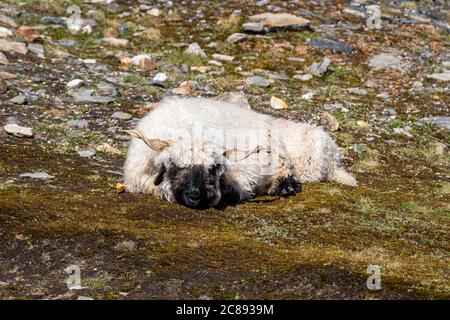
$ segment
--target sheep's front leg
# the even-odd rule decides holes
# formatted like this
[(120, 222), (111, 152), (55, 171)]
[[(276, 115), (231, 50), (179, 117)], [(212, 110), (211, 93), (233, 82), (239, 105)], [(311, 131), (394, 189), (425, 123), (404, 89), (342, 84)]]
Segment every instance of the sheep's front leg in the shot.
[(285, 197), (293, 195), (301, 191), (301, 184), (300, 179), (295, 176), (291, 175), (286, 175), (288, 176), (282, 175), (284, 176), (279, 176), (274, 179), (269, 189), (268, 194), (273, 195), (281, 196)]

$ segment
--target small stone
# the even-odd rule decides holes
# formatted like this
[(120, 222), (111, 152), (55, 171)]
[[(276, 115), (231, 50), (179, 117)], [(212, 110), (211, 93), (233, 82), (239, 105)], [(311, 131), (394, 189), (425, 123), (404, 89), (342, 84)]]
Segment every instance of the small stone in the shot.
[(44, 50), (44, 46), (42, 44), (34, 43), (30, 43), (27, 48), (28, 48), (29, 51), (33, 53), (40, 58), (45, 58)]
[(45, 16), (40, 19), (40, 21), (41, 23), (47, 25), (58, 25), (66, 27), (67, 25), (66, 18), (57, 17)]
[(359, 120), (356, 122), (357, 126), (358, 126), (363, 129), (367, 129), (370, 128), (370, 125), (366, 122), (362, 120)]
[(0, 14), (0, 24), (2, 24), (12, 28), (17, 28), (17, 23), (11, 18), (2, 14)]
[(313, 77), (313, 75), (309, 74), (305, 74), (301, 75), (296, 75), (292, 78), (297, 79), (303, 81), (308, 81), (312, 79)]
[(148, 9), (147, 14), (151, 15), (155, 17), (159, 17), (161, 14), (161, 10), (158, 9), (158, 8), (154, 8), (149, 10)]
[(382, 99), (387, 100), (390, 98), (390, 94), (387, 92), (383, 92), (379, 94), (378, 93), (377, 97)]
[(249, 37), (245, 34), (241, 33), (233, 33), (235, 34), (231, 34), (227, 39), (227, 42), (234, 43), (238, 43), (243, 41)]
[(15, 34), (17, 35), (23, 39), (27, 42), (32, 42), (37, 39), (40, 38), (40, 34), (36, 31), (35, 27), (26, 26), (22, 26), (17, 29), (16, 28)]
[(154, 82), (161, 83), (161, 84), (165, 82), (168, 78), (166, 74), (164, 73), (159, 73), (155, 75), (152, 80)]
[(209, 60), (211, 61), (208, 61), (208, 64), (216, 66), (223, 66), (223, 64), (221, 62), (213, 60)]
[(129, 43), (129, 40), (125, 39), (116, 38), (112, 37), (103, 37), (105, 38), (101, 38), (99, 41), (107, 43), (113, 46), (122, 47), (127, 47)]
[(70, 127), (77, 128), (81, 129), (89, 127), (88, 126), (88, 121), (84, 119), (79, 119), (81, 120), (71, 120), (67, 121), (67, 125)]
[(206, 54), (197, 43), (193, 43), (188, 46), (188, 47), (185, 51), (185, 53), (193, 55), (197, 55), (202, 57), (206, 57)]
[(85, 150), (81, 150), (77, 151), (77, 152), (80, 157), (87, 158), (94, 157), (96, 154), (95, 150), (89, 149)]
[(373, 30), (378, 30), (382, 28), (381, 23), (382, 23), (381, 16), (381, 10), (379, 5), (369, 5), (365, 7), (367, 8), (366, 9), (368, 16), (366, 23), (367, 28)]
[(317, 77), (321, 77), (326, 73), (331, 62), (331, 60), (330, 59), (325, 57), (322, 61), (318, 62), (314, 62), (308, 69), (308, 72), (312, 75)]
[(92, 65), (92, 64), (96, 64), (98, 62), (94, 59), (90, 58), (86, 59), (84, 59), (81, 61), (85, 64)]
[(75, 79), (70, 81), (65, 85), (69, 88), (75, 88), (79, 87), (84, 84), (84, 81), (80, 79)]
[(5, 55), (1, 52), (0, 53), (0, 64), (9, 64), (9, 61)]
[(352, 93), (358, 95), (364, 96), (368, 94), (368, 91), (366, 89), (360, 88), (349, 88), (345, 89), (347, 92)]
[(390, 69), (394, 69), (397, 70), (401, 72), (403, 72), (407, 69), (403, 66), (401, 59), (391, 54), (387, 53), (383, 53), (376, 55), (369, 58), (369, 63), (370, 67), (374, 70)]
[(32, 138), (34, 134), (33, 131), (33, 129), (28, 127), (23, 127), (16, 124), (8, 124), (4, 126), (4, 130), (9, 134), (14, 136), (22, 138)]
[(331, 114), (327, 112), (323, 112), (321, 115), (320, 121), (321, 125), (327, 129), (332, 132), (338, 131), (340, 126), (339, 123)]
[(436, 126), (439, 128), (450, 130), (450, 117), (446, 116), (434, 116), (430, 117), (427, 117), (419, 120), (419, 123), (428, 123)]
[(266, 79), (260, 76), (252, 76), (248, 78), (247, 78), (246, 82), (249, 86), (268, 87), (274, 82), (271, 80)]
[(270, 102), (271, 107), (276, 110), (287, 109), (289, 108), (286, 102), (285, 102), (281, 99), (277, 97), (273, 96), (272, 95)]
[(404, 135), (410, 138), (414, 137), (413, 136), (410, 131), (413, 129), (410, 127), (405, 127), (403, 128), (395, 128), (393, 129), (394, 133), (401, 135)]
[(13, 52), (18, 53), (24, 55), (28, 52), (28, 50), (25, 44), (20, 42), (15, 42), (9, 41), (2, 39), (0, 39), (0, 51), (9, 52)]
[(117, 183), (115, 186), (116, 191), (118, 194), (122, 193), (126, 191), (126, 185), (125, 185), (122, 183)]
[(244, 31), (249, 32), (259, 33), (264, 31), (264, 25), (260, 23), (250, 22), (242, 24), (242, 27)]
[(450, 71), (446, 71), (448, 72), (440, 73), (436, 73), (429, 75), (427, 75), (427, 78), (445, 82), (450, 81)]
[(117, 90), (115, 86), (107, 82), (103, 81), (101, 81), (98, 85), (97, 94), (100, 96), (114, 97), (117, 96)]
[(148, 54), (139, 54), (141, 55), (137, 55), (131, 58), (131, 63), (138, 66), (142, 69), (149, 71), (151, 71), (155, 69), (156, 67), (156, 63), (152, 60), (150, 55)]
[(197, 71), (201, 73), (205, 73), (209, 71), (210, 69), (210, 67), (206, 66), (192, 66), (191, 69), (193, 71)]
[(114, 112), (111, 116), (112, 118), (117, 119), (124, 120), (128, 120), (132, 119), (132, 115), (128, 113), (120, 111), (116, 111), (118, 112)]
[(108, 103), (114, 101), (115, 99), (114, 97), (108, 96), (93, 95), (93, 91), (94, 90), (82, 87), (81, 88), (74, 90), (69, 91), (69, 94), (73, 97), (75, 102), (78, 103)]
[(254, 15), (249, 17), (250, 22), (254, 22), (259, 23), (263, 25), (265, 31), (272, 31), (277, 29), (281, 29), (302, 30), (309, 28), (310, 24), (310, 21), (301, 17), (286, 13), (271, 13), (267, 12), (269, 13), (265, 13)]
[(37, 171), (39, 172), (30, 172), (24, 173), (19, 175), (19, 177), (24, 178), (29, 178), (39, 180), (47, 180), (55, 178), (54, 176), (42, 171)]
[(188, 95), (196, 91), (197, 87), (197, 83), (194, 81), (183, 81), (178, 88), (176, 88), (172, 89), (172, 93), (179, 95)]
[(0, 37), (7, 37), (12, 36), (13, 33), (12, 32), (10, 29), (4, 27), (0, 27)]
[(20, 94), (14, 97), (15, 98), (10, 99), (10, 103), (11, 102), (15, 104), (22, 105), (27, 103), (28, 102), (26, 96), (24, 94)]
[(307, 93), (302, 95), (301, 98), (307, 100), (312, 100), (314, 98), (315, 94), (315, 92), (309, 92)]
[(213, 53), (212, 58), (220, 61), (231, 62), (236, 58), (233, 56), (221, 54), (214, 54)]
[(341, 53), (350, 54), (351, 54), (353, 50), (351, 46), (345, 43), (325, 38), (317, 38), (319, 39), (314, 39), (309, 42), (309, 43), (312, 47), (321, 49), (330, 50)]
[(121, 151), (118, 149), (108, 144), (104, 143), (98, 146), (97, 145), (96, 151), (101, 153), (116, 154), (121, 154)]

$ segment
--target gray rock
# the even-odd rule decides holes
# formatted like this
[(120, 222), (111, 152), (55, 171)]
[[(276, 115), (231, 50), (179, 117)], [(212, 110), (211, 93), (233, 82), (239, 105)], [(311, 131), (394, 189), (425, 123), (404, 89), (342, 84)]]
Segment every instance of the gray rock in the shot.
[(351, 54), (353, 50), (351, 46), (345, 43), (325, 38), (320, 38), (318, 39), (314, 39), (309, 42), (309, 46), (310, 45), (315, 48), (326, 50), (330, 50), (341, 53), (350, 54)]
[(308, 29), (310, 25), (310, 21), (301, 17), (292, 14), (286, 13), (272, 13), (268, 12), (264, 13), (255, 15), (249, 17), (250, 22), (259, 23), (263, 25), (265, 31), (272, 31), (280, 29), (301, 30)]
[(67, 26), (67, 23), (65, 18), (55, 17), (49, 16), (45, 16), (41, 18), (40, 22), (43, 24), (51, 24), (65, 26), (63, 27)]
[(401, 72), (405, 72), (406, 68), (403, 63), (401, 59), (398, 57), (388, 53), (383, 53), (376, 55), (369, 58), (369, 63), (370, 67), (374, 70), (390, 69), (394, 69), (397, 70)]
[(331, 62), (331, 60), (330, 59), (325, 57), (322, 61), (318, 62), (314, 62), (308, 69), (308, 72), (312, 75), (317, 77), (321, 77), (326, 73)]
[(19, 125), (14, 123), (12, 124), (8, 124), (4, 126), (4, 130), (9, 134), (14, 136), (22, 138), (32, 138), (34, 134), (32, 128), (19, 126)]
[(264, 25), (260, 23), (252, 22), (247, 22), (242, 25), (243, 30), (246, 32), (250, 32), (259, 33), (264, 31)]
[(28, 48), (29, 51), (33, 53), (40, 58), (45, 58), (44, 50), (44, 46), (42, 44), (34, 43), (30, 43), (27, 48)]
[(440, 73), (436, 73), (429, 75), (427, 75), (427, 78), (434, 79), (434, 80), (443, 81), (445, 82), (450, 81), (450, 71), (445, 71), (447, 72)]
[(116, 111), (118, 112), (113, 113), (111, 117), (116, 119), (125, 120), (130, 120), (132, 117), (132, 115), (128, 113), (120, 111)]
[(381, 92), (381, 93), (377, 95), (377, 97), (382, 99), (387, 100), (390, 98), (390, 94), (387, 92)]
[(101, 96), (106, 96), (113, 97), (117, 96), (117, 91), (114, 85), (111, 84), (107, 82), (101, 81), (98, 85), (97, 94)]
[(450, 130), (450, 117), (446, 116), (435, 116), (431, 117), (427, 117), (419, 120), (418, 122), (421, 123), (429, 123), (434, 125), (438, 127), (443, 129)]
[(262, 87), (268, 87), (274, 82), (259, 76), (252, 76), (248, 78), (247, 79), (246, 81), (247, 85), (252, 85)]
[(342, 105), (342, 103), (337, 102), (335, 103), (329, 103), (324, 105), (323, 108), (326, 110), (330, 111), (334, 111), (335, 110), (340, 111), (345, 113), (349, 111), (349, 110)]
[(228, 42), (233, 43), (238, 43), (243, 41), (249, 37), (245, 34), (241, 33), (233, 33), (235, 34), (231, 34), (227, 39)]
[(20, 94), (15, 97), (11, 99), (10, 98), (10, 103), (11, 102), (15, 104), (22, 105), (28, 103), (28, 102), (27, 98), (25, 94)]
[(86, 158), (93, 157), (96, 155), (96, 151), (92, 149), (88, 149), (84, 150), (80, 150), (78, 151), (77, 152), (80, 157)]
[(81, 129), (89, 127), (88, 126), (88, 121), (84, 119), (79, 119), (81, 120), (71, 120), (67, 121), (67, 125), (70, 127), (77, 128)]
[(17, 28), (17, 23), (11, 18), (5, 15), (1, 14), (0, 15), (0, 23), (9, 27), (13, 28)]
[(295, 75), (293, 78), (303, 81), (308, 81), (312, 79), (313, 77), (313, 75), (309, 74), (301, 74), (299, 75)]
[(47, 180), (55, 178), (54, 176), (42, 171), (37, 171), (39, 172), (30, 172), (24, 173), (19, 175), (19, 177), (24, 178), (29, 178), (39, 180)]
[(236, 57), (222, 54), (213, 54), (212, 57), (214, 59), (222, 61), (231, 62), (235, 59), (235, 58)]
[(321, 115), (320, 122), (321, 125), (328, 130), (332, 132), (339, 130), (339, 126), (340, 127), (339, 123), (331, 114), (327, 112), (323, 112)]
[(352, 93), (358, 95), (364, 96), (368, 94), (368, 91), (366, 89), (362, 88), (349, 88), (345, 89), (347, 92)]
[(7, 37), (12, 36), (13, 32), (10, 29), (3, 27), (0, 26), (0, 37)]
[(195, 43), (190, 44), (186, 50), (185, 49), (185, 53), (193, 55), (197, 55), (199, 56), (206, 57), (206, 54), (198, 44), (194, 42)]
[(113, 97), (107, 96), (93, 95), (94, 90), (86, 88), (82, 88), (68, 92), (73, 97), (75, 102), (78, 103), (108, 103), (113, 101), (116, 99)]

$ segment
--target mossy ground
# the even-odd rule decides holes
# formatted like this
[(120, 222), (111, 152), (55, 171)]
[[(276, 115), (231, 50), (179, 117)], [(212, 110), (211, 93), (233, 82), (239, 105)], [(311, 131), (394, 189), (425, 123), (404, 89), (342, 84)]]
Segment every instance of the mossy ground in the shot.
[[(43, 297), (72, 297), (79, 293), (96, 298), (197, 298), (205, 294), (213, 298), (233, 298), (237, 295), (243, 299), (260, 298), (448, 298), (448, 201), (448, 183), (429, 179), (419, 179), (402, 175), (392, 176), (369, 175), (359, 176), (360, 186), (356, 189), (328, 183), (307, 184), (299, 195), (285, 199), (265, 197), (223, 209), (193, 210), (148, 196), (125, 193), (118, 195), (114, 188), (114, 177), (109, 178), (103, 165), (93, 167), (87, 160), (56, 156), (37, 145), (0, 145), (2, 177), (12, 177), (26, 171), (46, 170), (56, 177), (52, 181), (42, 182), (13, 179), (13, 183), (4, 185), (1, 191), (0, 225), (2, 277), (8, 283), (1, 287), (2, 297), (38, 298)], [(70, 265), (79, 265), (82, 271), (82, 285), (89, 287), (77, 293), (69, 293), (65, 285), (66, 274), (64, 269)], [(368, 291), (366, 284), (368, 265), (380, 265), (382, 272), (382, 290)], [(110, 166), (120, 167), (119, 159), (106, 159)], [(136, 244), (129, 248), (117, 246), (126, 240)]]

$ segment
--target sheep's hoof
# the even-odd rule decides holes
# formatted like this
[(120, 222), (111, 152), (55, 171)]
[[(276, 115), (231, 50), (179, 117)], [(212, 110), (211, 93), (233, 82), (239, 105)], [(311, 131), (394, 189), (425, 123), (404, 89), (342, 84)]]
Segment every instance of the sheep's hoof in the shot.
[(288, 176), (278, 179), (278, 180), (275, 186), (273, 186), (269, 192), (270, 195), (276, 195), (284, 197), (290, 196), (295, 194), (301, 191), (301, 183), (293, 176)]

